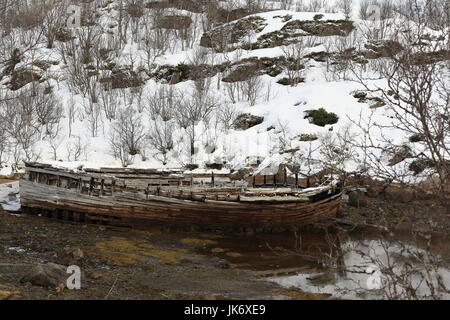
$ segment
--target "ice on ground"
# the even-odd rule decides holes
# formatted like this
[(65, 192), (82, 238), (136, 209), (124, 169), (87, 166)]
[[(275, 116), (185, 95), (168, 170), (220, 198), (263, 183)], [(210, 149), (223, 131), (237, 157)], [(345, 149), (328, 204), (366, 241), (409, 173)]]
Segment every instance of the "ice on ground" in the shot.
[[(430, 260), (431, 255), (427, 255), (425, 251), (412, 245), (394, 243), (388, 244), (379, 240), (352, 241), (347, 242), (343, 245), (345, 274), (332, 271), (330, 274), (314, 273), (302, 273), (295, 275), (272, 278), (273, 281), (287, 288), (294, 287), (309, 292), (330, 294), (336, 297), (347, 299), (382, 299), (391, 296), (394, 284), (399, 296), (407, 296), (406, 290), (409, 282), (413, 288), (417, 288), (416, 296), (427, 299), (432, 293), (429, 287), (438, 288), (437, 282), (440, 277), (445, 288), (450, 288), (450, 265), (438, 266), (435, 260)], [(383, 274), (382, 270), (392, 270), (397, 276)], [(450, 295), (446, 292), (440, 293), (442, 299), (449, 299)], [(403, 285), (393, 281), (398, 278), (406, 281)], [(414, 272), (407, 271), (413, 266)]]

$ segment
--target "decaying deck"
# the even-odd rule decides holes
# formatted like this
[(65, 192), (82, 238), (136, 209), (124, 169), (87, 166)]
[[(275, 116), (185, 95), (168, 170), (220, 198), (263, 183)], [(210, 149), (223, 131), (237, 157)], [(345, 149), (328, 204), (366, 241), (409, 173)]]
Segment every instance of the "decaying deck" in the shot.
[(196, 227), (231, 229), (277, 230), (296, 227), (334, 216), (340, 207), (341, 192), (330, 187), (306, 189), (284, 185), (257, 187), (235, 186), (226, 175), (186, 175), (179, 171), (170, 171), (135, 169), (106, 169), (92, 170), (86, 169), (79, 172), (55, 168), (49, 165), (32, 163), (26, 165), (26, 174), (20, 182), (22, 209), (23, 213), (36, 214), (54, 218), (78, 222), (118, 226), (142, 228), (158, 225), (163, 225), (187, 228)]

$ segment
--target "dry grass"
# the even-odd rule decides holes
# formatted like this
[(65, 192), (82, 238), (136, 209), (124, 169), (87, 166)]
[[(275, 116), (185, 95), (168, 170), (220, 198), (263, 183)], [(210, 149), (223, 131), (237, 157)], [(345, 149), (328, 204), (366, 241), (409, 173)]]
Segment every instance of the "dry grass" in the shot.
[(235, 258), (243, 256), (242, 255), (242, 254), (235, 252), (227, 252), (226, 254), (227, 256)]
[(111, 237), (109, 240), (97, 242), (94, 247), (87, 248), (86, 251), (96, 257), (103, 260), (112, 265), (123, 266), (140, 263), (145, 261), (145, 258), (153, 258), (164, 264), (178, 264), (180, 259), (188, 251), (180, 249), (171, 249), (155, 248), (155, 246), (144, 240), (129, 239), (118, 237)]
[(14, 288), (8, 286), (0, 285), (0, 300), (10, 299), (11, 298), (15, 297), (20, 296), (21, 292), (18, 290)]
[(5, 184), (15, 182), (14, 180), (4, 179), (0, 179), (0, 184)]
[(186, 245), (190, 245), (194, 246), (199, 247), (209, 246), (217, 244), (217, 242), (213, 240), (205, 239), (187, 238), (181, 239), (181, 243)]

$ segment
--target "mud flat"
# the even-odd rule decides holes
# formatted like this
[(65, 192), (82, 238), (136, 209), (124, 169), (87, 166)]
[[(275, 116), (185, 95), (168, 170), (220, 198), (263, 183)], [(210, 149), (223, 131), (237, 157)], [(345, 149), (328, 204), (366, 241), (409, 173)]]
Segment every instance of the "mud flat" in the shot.
[[(220, 247), (221, 234), (165, 232), (160, 230), (146, 231), (122, 230), (102, 227), (63, 223), (42, 218), (23, 215), (12, 215), (0, 211), (0, 299), (308, 299), (327, 298), (329, 296), (309, 295), (298, 290), (286, 290), (279, 286), (260, 277), (256, 272), (239, 268), (225, 259), (213, 248)], [(46, 288), (19, 282), (33, 267), (46, 261), (63, 265), (74, 264), (80, 266), (82, 273), (82, 290)], [(227, 253), (223, 257), (232, 257), (233, 253)]]

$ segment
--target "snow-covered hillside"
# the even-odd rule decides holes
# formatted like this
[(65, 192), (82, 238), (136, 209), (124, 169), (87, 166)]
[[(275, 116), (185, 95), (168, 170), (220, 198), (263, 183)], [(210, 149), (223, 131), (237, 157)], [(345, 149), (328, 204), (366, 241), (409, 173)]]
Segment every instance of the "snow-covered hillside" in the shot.
[[(13, 28), (0, 43), (0, 52), (6, 57), (0, 81), (0, 110), (1, 130), (0, 165), (19, 169), (23, 161), (42, 161), (75, 168), (81, 165), (88, 167), (122, 166), (150, 168), (198, 165), (199, 170), (222, 167), (231, 170), (284, 162), (298, 165), (300, 173), (311, 174), (329, 166), (348, 171), (362, 171), (377, 159), (394, 177), (413, 178), (410, 164), (417, 160), (416, 154), (427, 153), (426, 144), (411, 143), (411, 132), (405, 131), (383, 95), (377, 91), (367, 93), (368, 89), (386, 89), (389, 84), (383, 76), (389, 67), (389, 60), (400, 53), (416, 34), (428, 36), (420, 39), (431, 53), (448, 49), (448, 32), (419, 25), (394, 12), (381, 20), (361, 19), (358, 14), (360, 3), (356, 0), (350, 16), (338, 2), (318, 7), (318, 12), (299, 12), (292, 10), (275, 10), (243, 16), (227, 23), (214, 21), (210, 11), (187, 6), (181, 9), (178, 5), (157, 5), (168, 1), (152, 1), (140, 7), (138, 1), (95, 1), (86, 5), (81, 27), (67, 28), (53, 20), (33, 29)], [(440, 75), (448, 73), (448, 52), (435, 60)], [(435, 89), (429, 98), (448, 110), (443, 97)], [(49, 43), (50, 27), (58, 27), (53, 44)], [(317, 109), (328, 122), (323, 123), (312, 116)], [(371, 138), (372, 155), (368, 156), (367, 133)], [(40, 110), (37, 114), (27, 111), (31, 105)], [(220, 5), (225, 11), (230, 1), (220, 1)], [(447, 132), (443, 144), (450, 144)], [(16, 47), (20, 53), (16, 58), (13, 53)], [(409, 155), (401, 156), (406, 147)], [(400, 154), (401, 161), (392, 160)], [(34, 40), (37, 46), (28, 48)]]

